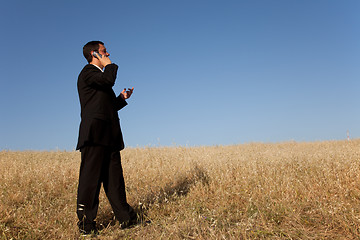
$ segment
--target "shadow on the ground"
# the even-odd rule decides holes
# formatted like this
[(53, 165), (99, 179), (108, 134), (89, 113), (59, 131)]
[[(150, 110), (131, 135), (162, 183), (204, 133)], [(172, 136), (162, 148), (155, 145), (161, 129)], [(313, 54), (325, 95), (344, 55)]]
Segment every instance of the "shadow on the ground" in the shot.
[(209, 177), (204, 169), (196, 165), (192, 171), (186, 174), (181, 175), (173, 182), (168, 183), (162, 188), (157, 192), (152, 192), (145, 196), (142, 201), (142, 205), (146, 208), (150, 206), (155, 203), (161, 203), (170, 201), (176, 197), (182, 196), (186, 196), (189, 192), (192, 186), (198, 183), (209, 185)]
[[(178, 197), (182, 196), (186, 196), (190, 191), (191, 187), (198, 183), (208, 185), (210, 180), (206, 170), (196, 165), (192, 171), (186, 174), (181, 175), (173, 182), (169, 182), (162, 188), (157, 192), (150, 192), (140, 200), (142, 204), (134, 207), (134, 209), (138, 215), (138, 218), (140, 219), (140, 223), (147, 223), (147, 212), (151, 205), (155, 204), (160, 204), (166, 202), (174, 201)], [(98, 215), (97, 222), (100, 226), (99, 230), (101, 230), (116, 224), (116, 221), (113, 213), (110, 208), (108, 210)]]

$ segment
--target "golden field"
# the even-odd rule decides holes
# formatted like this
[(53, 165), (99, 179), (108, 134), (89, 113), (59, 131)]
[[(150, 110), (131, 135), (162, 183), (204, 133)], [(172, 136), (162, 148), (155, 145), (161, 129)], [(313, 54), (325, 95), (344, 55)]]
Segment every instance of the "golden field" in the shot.
[[(122, 151), (122, 162), (129, 203), (152, 223), (123, 230), (119, 230), (119, 224), (114, 221), (110, 206), (102, 189), (97, 222), (100, 232), (96, 239), (360, 239), (360, 139), (349, 141), (302, 142), (289, 142), (269, 144), (256, 143), (228, 146), (200, 147), (181, 147), (129, 148)], [(0, 151), (0, 239), (81, 239), (76, 224), (76, 197), (78, 174), (80, 163), (80, 153), (56, 151), (43, 152), (27, 151)]]

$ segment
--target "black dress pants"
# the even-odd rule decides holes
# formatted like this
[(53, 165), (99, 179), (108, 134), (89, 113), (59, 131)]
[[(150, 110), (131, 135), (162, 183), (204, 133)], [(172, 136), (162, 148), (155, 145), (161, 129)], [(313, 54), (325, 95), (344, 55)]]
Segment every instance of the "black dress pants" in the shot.
[(103, 184), (104, 190), (112, 208), (116, 218), (121, 223), (130, 221), (136, 218), (136, 214), (131, 206), (127, 203), (126, 196), (120, 153), (119, 151), (112, 151), (112, 148), (97, 145), (95, 146), (86, 146), (81, 149), (81, 161), (77, 200), (77, 214), (79, 219), (79, 223), (86, 224), (93, 224), (97, 214), (99, 203), (99, 195), (102, 182)]

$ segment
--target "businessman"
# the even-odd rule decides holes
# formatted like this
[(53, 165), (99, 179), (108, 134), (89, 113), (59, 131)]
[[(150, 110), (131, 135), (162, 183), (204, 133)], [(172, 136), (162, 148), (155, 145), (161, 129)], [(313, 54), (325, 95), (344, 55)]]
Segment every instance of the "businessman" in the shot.
[(79, 229), (82, 234), (89, 234), (97, 232), (95, 219), (97, 214), (100, 188), (102, 183), (106, 194), (116, 218), (120, 223), (122, 227), (126, 227), (137, 222), (137, 215), (131, 206), (127, 203), (120, 152), (124, 147), (123, 138), (119, 122), (118, 111), (127, 105), (126, 99), (130, 98), (133, 92), (133, 88), (128, 90), (124, 89), (117, 97), (112, 88), (114, 86), (117, 74), (118, 66), (111, 61), (103, 42), (97, 41), (90, 41), (83, 48), (83, 54), (88, 63), (82, 70), (78, 77), (77, 85), (81, 109), (81, 120), (78, 141), (76, 149), (81, 151), (81, 160), (77, 198), (77, 207), (78, 225)]

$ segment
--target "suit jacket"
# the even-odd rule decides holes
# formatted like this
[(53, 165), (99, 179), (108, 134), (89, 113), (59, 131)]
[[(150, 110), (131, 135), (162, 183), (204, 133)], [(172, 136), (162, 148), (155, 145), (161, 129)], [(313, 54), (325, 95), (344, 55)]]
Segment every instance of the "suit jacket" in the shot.
[(114, 64), (110, 64), (106, 66), (103, 72), (94, 65), (89, 64), (84, 67), (79, 75), (77, 85), (81, 108), (81, 120), (78, 141), (76, 149), (80, 149), (85, 146), (94, 145), (99, 145), (111, 147), (115, 150), (121, 150), (124, 148), (124, 144), (117, 111), (127, 105), (126, 101), (119, 96), (117, 98), (112, 88), (114, 86), (117, 73), (118, 66)]

